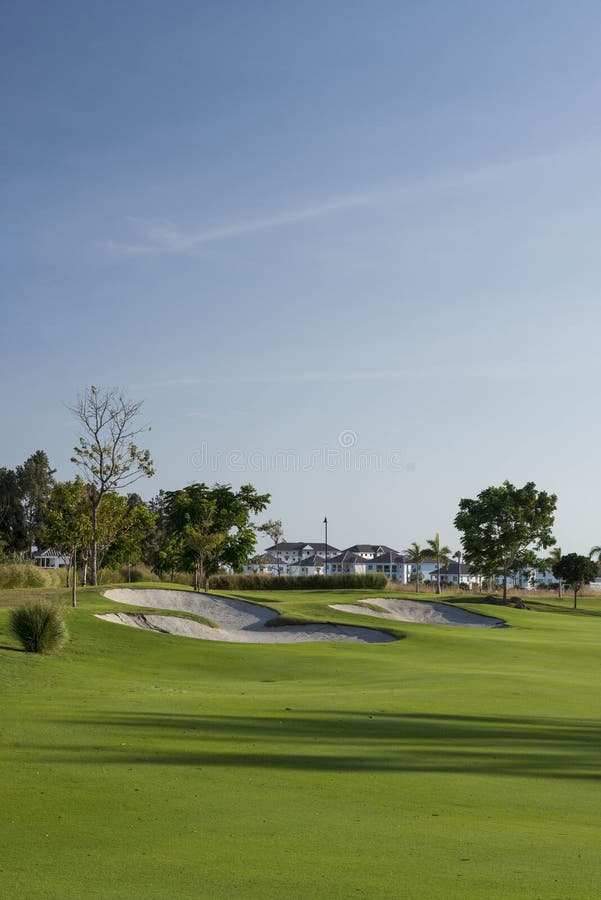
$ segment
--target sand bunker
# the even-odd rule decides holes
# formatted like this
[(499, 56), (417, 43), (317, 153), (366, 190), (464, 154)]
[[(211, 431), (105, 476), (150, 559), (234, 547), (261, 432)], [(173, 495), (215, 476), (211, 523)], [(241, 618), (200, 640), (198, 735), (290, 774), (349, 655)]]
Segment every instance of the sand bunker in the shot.
[(209, 620), (218, 627), (213, 628), (193, 620), (178, 617), (136, 613), (130, 614), (120, 612), (97, 616), (104, 620), (151, 630), (207, 640), (242, 643), (291, 643), (307, 641), (340, 641), (366, 643), (382, 643), (396, 640), (393, 636), (380, 631), (361, 627), (329, 624), (296, 626), (266, 627), (266, 623), (277, 615), (274, 611), (265, 607), (235, 599), (191, 592), (160, 589), (137, 590), (120, 588), (107, 590), (103, 593), (108, 599), (125, 604), (192, 613)]
[(377, 611), (358, 605), (334, 604), (331, 608), (341, 611), (377, 617), (386, 619), (425, 624), (448, 625), (460, 625), (472, 627), (504, 627), (506, 623), (500, 619), (470, 612), (462, 608), (454, 607), (440, 602), (422, 601), (415, 601), (406, 599), (376, 598), (369, 598), (362, 602), (376, 605), (386, 611)]

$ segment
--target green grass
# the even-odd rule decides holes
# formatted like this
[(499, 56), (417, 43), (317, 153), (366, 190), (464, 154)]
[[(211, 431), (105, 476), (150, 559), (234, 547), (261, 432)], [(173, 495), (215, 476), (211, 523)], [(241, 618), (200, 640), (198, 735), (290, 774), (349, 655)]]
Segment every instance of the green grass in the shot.
[[(95, 619), (91, 614), (117, 607), (89, 589), (66, 617), (72, 639), (56, 657), (20, 653), (8, 630), (8, 610), (0, 610), (2, 817), (0, 895), (13, 898), (349, 898), (592, 898), (598, 896), (601, 753), (601, 600), (583, 599), (576, 614), (569, 611), (570, 600), (536, 600), (528, 612), (469, 603), (469, 609), (505, 617), (512, 627), (494, 630), (401, 624), (394, 630), (406, 639), (385, 645), (326, 644), (242, 645), (198, 641), (122, 627)], [(283, 615), (377, 625), (382, 621), (328, 610), (327, 603), (357, 602), (374, 591), (238, 594), (265, 603)], [(12, 605), (27, 600), (14, 591)]]

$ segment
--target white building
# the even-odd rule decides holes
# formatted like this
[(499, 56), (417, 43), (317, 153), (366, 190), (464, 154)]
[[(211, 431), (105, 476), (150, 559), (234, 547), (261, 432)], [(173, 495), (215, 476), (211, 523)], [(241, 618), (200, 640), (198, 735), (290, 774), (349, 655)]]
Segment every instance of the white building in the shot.
[(34, 559), (35, 564), (43, 568), (49, 568), (56, 569), (70, 566), (70, 557), (57, 548), (50, 548), (42, 552), (35, 554)]
[[(482, 582), (482, 578), (480, 574), (474, 572), (465, 564), (460, 564), (456, 562), (451, 562), (440, 569), (441, 584), (458, 586), (462, 584), (472, 587), (480, 587)], [(431, 580), (436, 582), (438, 569), (435, 569), (431, 574)]]
[[(301, 560), (318, 554), (325, 557), (326, 553), (326, 547), (325, 543), (317, 542), (312, 543), (298, 542), (281, 542), (276, 546), (268, 547), (264, 552), (278, 559), (285, 564), (296, 564)], [(328, 558), (339, 553), (339, 549), (329, 543), (327, 546), (327, 554)]]

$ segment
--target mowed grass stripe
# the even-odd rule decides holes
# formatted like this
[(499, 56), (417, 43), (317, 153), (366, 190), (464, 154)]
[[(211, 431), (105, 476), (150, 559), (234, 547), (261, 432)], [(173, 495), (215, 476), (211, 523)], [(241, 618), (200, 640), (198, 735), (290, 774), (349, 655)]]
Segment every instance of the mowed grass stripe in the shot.
[[(306, 897), (593, 897), (598, 893), (599, 785), (601, 622), (593, 608), (571, 615), (548, 611), (502, 610), (511, 627), (492, 630), (398, 624), (399, 642), (385, 645), (313, 644), (263, 646), (211, 643), (144, 632), (96, 620), (91, 614), (113, 606), (94, 592), (84, 592), (69, 619), (72, 641), (59, 656), (42, 659), (11, 650), (4, 612), (0, 621), (2, 695), (3, 851), (0, 891), (10, 897)], [(326, 606), (369, 594), (342, 592), (265, 598), (283, 612), (358, 624), (358, 618), (331, 612)]]

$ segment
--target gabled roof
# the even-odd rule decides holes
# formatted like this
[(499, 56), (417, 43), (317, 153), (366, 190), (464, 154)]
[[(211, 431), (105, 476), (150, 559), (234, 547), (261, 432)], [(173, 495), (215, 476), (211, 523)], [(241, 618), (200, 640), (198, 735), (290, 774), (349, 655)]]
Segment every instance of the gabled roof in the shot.
[(70, 555), (64, 551), (57, 548), (48, 548), (42, 552), (36, 553), (34, 558), (38, 559), (43, 558), (66, 558)]
[[(285, 542), (283, 541), (278, 543), (277, 548), (278, 551), (285, 551), (298, 550), (302, 549), (307, 545), (303, 542)], [(276, 551), (276, 545), (272, 545), (271, 547), (266, 548), (266, 552)]]
[(398, 552), (386, 545), (378, 544), (356, 544), (346, 548), (347, 551), (355, 553), (369, 553), (380, 554), (386, 552)]
[(325, 559), (317, 554), (313, 554), (312, 556), (306, 557), (299, 560), (296, 563), (292, 564), (292, 567), (305, 566), (309, 567), (316, 566), (323, 567), (325, 563)]
[[(304, 546), (312, 548), (315, 552), (320, 553), (325, 553), (326, 549), (326, 543), (312, 543)], [(338, 548), (328, 542), (327, 546), (328, 556), (332, 553), (336, 553), (340, 552)]]
[(340, 564), (359, 563), (363, 565), (371, 561), (349, 550), (345, 550), (332, 557), (328, 557), (328, 564)]
[(400, 555), (397, 551), (391, 550), (372, 558), (374, 559), (369, 560), (370, 564), (376, 563), (377, 564), (395, 564), (404, 563), (405, 559), (401, 553)]
[(264, 553), (258, 554), (253, 557), (249, 560), (249, 563), (254, 564), (265, 564), (282, 565), (281, 559), (280, 561), (274, 556), (266, 552)]
[[(281, 542), (277, 545), (277, 552), (284, 551), (293, 551), (312, 550), (318, 552), (324, 552), (327, 544), (319, 542)], [(339, 552), (337, 548), (329, 542), (327, 546), (329, 552)], [(265, 552), (276, 552), (276, 546), (274, 545), (268, 547)]]

